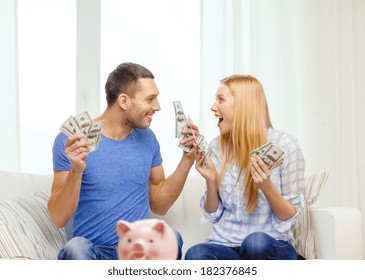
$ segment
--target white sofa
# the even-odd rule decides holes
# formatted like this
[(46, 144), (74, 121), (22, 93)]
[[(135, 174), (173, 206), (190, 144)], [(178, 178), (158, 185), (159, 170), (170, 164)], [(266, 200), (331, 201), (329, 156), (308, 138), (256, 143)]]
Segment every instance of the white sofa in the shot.
[[(70, 225), (65, 228), (58, 229), (51, 224), (47, 215), (46, 206), (46, 200), (51, 188), (52, 176), (0, 171), (0, 258), (39, 259), (54, 259), (60, 247), (71, 236)], [(352, 208), (318, 208), (310, 207), (311, 224), (314, 234), (316, 245), (316, 258), (325, 259), (363, 259), (361, 225), (361, 216), (359, 210)], [(152, 216), (166, 220), (171, 226), (180, 232), (184, 240), (183, 253), (191, 246), (204, 240), (210, 230), (210, 224), (200, 224), (200, 217), (199, 200), (205, 188), (204, 180), (198, 176), (189, 176), (182, 193), (177, 201), (165, 216)], [(36, 198), (39, 209), (35, 209), (30, 202)], [(28, 197), (20, 206), (16, 205), (21, 197)], [(35, 216), (31, 224), (26, 226), (29, 216)], [(18, 213), (12, 213), (7, 210), (14, 207)], [(5, 252), (5, 246), (12, 247), (9, 252)], [(19, 213), (21, 221), (14, 221)], [(15, 226), (8, 226), (13, 222), (20, 222)], [(38, 192), (42, 192), (40, 196), (35, 196)], [(41, 217), (37, 212), (42, 212)]]

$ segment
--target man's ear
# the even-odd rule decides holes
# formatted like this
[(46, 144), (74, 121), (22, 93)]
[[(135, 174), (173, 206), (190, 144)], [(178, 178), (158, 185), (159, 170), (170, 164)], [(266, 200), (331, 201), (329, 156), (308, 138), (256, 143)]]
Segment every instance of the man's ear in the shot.
[(130, 97), (126, 94), (125, 93), (121, 93), (118, 97), (118, 103), (120, 107), (124, 110), (128, 109), (130, 105), (131, 101), (130, 102)]

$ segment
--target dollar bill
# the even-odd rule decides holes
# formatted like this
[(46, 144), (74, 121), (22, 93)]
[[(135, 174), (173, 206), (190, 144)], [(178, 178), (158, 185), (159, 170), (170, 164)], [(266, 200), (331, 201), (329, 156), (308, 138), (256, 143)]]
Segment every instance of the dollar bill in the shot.
[(99, 142), (101, 139), (101, 130), (104, 123), (104, 121), (102, 120), (100, 121), (91, 123), (90, 128), (86, 137), (87, 140), (91, 142), (91, 151), (97, 150)]
[(104, 121), (93, 122), (90, 116), (87, 111), (85, 111), (75, 116), (71, 116), (61, 125), (60, 130), (66, 134), (67, 136), (71, 136), (77, 133), (85, 135), (85, 139), (91, 142), (91, 151), (97, 150), (99, 142), (101, 139), (101, 132)]
[[(179, 140), (179, 144), (178, 147), (179, 147), (185, 151), (185, 152), (189, 152), (191, 151), (193, 147), (191, 146), (189, 146), (189, 147), (182, 144), (181, 145), (181, 141), (185, 139), (190, 137), (192, 135), (188, 134), (184, 134), (180, 132)], [(187, 125), (188, 121), (184, 123), (186, 124), (185, 125), (182, 130), (183, 130), (187, 129)]]
[(87, 111), (85, 111), (73, 117), (81, 133), (85, 135), (85, 137), (87, 136), (92, 125), (92, 120), (90, 116)]
[(211, 146), (204, 140), (204, 137), (203, 140), (200, 142), (199, 147), (202, 151), (203, 153), (206, 157), (209, 156), (212, 150)]
[(272, 144), (271, 144), (267, 150), (262, 154), (261, 158), (266, 165), (267, 165), (270, 170), (274, 167), (272, 166), (278, 166), (276, 165), (279, 161), (280, 163), (281, 158), (284, 153), (284, 152)]
[(179, 142), (178, 146), (186, 152), (190, 152), (192, 148), (192, 146), (188, 147), (182, 144), (181, 145), (181, 141), (191, 136), (191, 135), (182, 133), (183, 130), (187, 129), (187, 123), (192, 122), (190, 117), (189, 116), (189, 120), (184, 113), (182, 106), (180, 101), (175, 101), (173, 103), (175, 111), (175, 137), (178, 138)]
[(273, 143), (269, 142), (252, 151), (251, 152), (250, 154), (252, 157), (256, 155), (260, 157), (261, 157), (261, 156), (269, 147), (269, 146)]
[(71, 136), (77, 133), (78, 131), (76, 129), (77, 126), (73, 118), (73, 116), (71, 116), (61, 125), (60, 130), (66, 134), (67, 136)]
[(212, 150), (211, 146), (205, 141), (204, 136), (200, 134), (201, 135), (196, 136), (194, 132), (195, 131), (192, 131), (194, 140), (196, 143), (198, 147), (202, 152), (205, 158), (204, 161), (204, 166), (206, 162), (206, 156), (207, 158), (210, 154)]
[(184, 113), (181, 103), (181, 101), (174, 101), (173, 103), (175, 111), (175, 136), (176, 138), (180, 138), (181, 132), (186, 126), (187, 119)]
[(284, 153), (284, 151), (283, 151), (270, 142), (268, 142), (262, 146), (252, 151), (250, 154), (252, 156), (258, 155), (267, 166), (269, 170), (271, 170), (277, 167), (283, 163), (284, 161), (283, 157)]

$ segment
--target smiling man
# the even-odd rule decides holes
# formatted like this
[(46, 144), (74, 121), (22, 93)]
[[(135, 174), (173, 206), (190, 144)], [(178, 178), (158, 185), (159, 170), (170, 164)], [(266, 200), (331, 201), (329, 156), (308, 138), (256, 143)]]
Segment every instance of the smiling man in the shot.
[[(181, 192), (191, 167), (194, 162), (194, 149), (189, 153), (183, 152), (183, 156), (174, 173), (165, 178), (159, 144), (153, 132), (149, 127), (152, 121), (154, 113), (160, 110), (158, 99), (159, 91), (155, 83), (153, 74), (143, 66), (133, 63), (123, 63), (110, 73), (105, 86), (106, 93), (107, 107), (103, 114), (93, 120), (104, 120), (100, 141), (97, 150), (90, 153), (90, 144), (84, 139), (83, 134), (70, 136), (60, 133), (56, 137), (53, 149), (53, 161), (54, 177), (51, 194), (48, 204), (51, 219), (56, 226), (62, 227), (73, 217), (73, 237), (61, 250), (58, 259), (118, 259), (117, 252), (118, 237), (116, 230), (117, 220), (124, 220), (131, 222), (142, 219), (148, 218), (150, 208), (155, 214), (164, 215), (176, 200)], [(191, 134), (192, 130), (198, 135), (198, 128), (190, 123), (189, 129), (182, 132)], [(193, 137), (189, 137), (181, 142), (188, 147), (194, 144)], [(181, 237), (177, 234), (180, 249), (177, 258), (181, 258), (181, 250), (182, 242)]]

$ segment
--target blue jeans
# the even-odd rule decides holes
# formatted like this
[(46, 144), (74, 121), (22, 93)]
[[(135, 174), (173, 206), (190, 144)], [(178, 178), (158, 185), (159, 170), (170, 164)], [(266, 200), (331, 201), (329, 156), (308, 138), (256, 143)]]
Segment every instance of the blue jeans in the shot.
[[(118, 244), (108, 246), (106, 245), (96, 245), (87, 239), (83, 237), (74, 237), (65, 244), (61, 249), (58, 255), (58, 260), (118, 260), (118, 254), (117, 247), (118, 249)], [(183, 241), (181, 235), (175, 230), (178, 243), (178, 254), (177, 259), (180, 260), (182, 256), (182, 251)]]
[(212, 243), (203, 243), (195, 245), (188, 250), (185, 255), (185, 260), (297, 260), (298, 258), (296, 251), (290, 243), (281, 240), (277, 240), (267, 234), (260, 232), (249, 234), (245, 239), (244, 239), (240, 247), (229, 247), (224, 245)]

